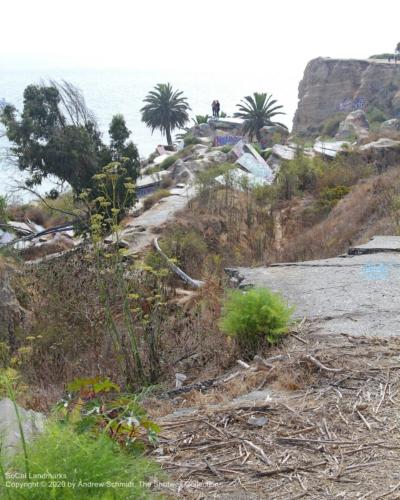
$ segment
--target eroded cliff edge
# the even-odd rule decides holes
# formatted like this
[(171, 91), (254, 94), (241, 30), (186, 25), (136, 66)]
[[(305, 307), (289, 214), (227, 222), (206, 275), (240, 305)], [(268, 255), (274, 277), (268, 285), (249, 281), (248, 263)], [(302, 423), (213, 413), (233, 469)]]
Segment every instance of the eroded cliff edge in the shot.
[(334, 114), (342, 112), (346, 113), (359, 109), (367, 111), (375, 107), (386, 113), (389, 118), (400, 118), (400, 63), (396, 64), (371, 60), (317, 58), (310, 61), (306, 66), (303, 78), (299, 85), (299, 101), (293, 124), (293, 133), (306, 135), (319, 133), (325, 120)]

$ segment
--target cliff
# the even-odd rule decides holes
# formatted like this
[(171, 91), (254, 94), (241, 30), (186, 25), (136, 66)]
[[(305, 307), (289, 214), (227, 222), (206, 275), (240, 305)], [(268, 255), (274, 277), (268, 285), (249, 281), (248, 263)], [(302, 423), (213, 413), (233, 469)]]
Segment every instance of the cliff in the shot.
[(293, 133), (308, 134), (319, 133), (323, 122), (329, 117), (339, 112), (348, 113), (357, 109), (368, 111), (376, 107), (385, 113), (388, 118), (400, 117), (400, 64), (396, 64), (369, 60), (319, 58), (309, 61), (306, 67), (303, 78), (299, 85), (299, 101), (293, 124)]

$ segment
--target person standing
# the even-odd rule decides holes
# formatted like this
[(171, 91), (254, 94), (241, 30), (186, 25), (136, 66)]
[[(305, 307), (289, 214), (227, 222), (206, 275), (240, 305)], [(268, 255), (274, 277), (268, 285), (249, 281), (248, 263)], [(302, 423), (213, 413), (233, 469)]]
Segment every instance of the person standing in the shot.
[(220, 109), (220, 104), (218, 100), (216, 100), (216, 106), (215, 104), (216, 112), (216, 117), (219, 117)]
[(212, 116), (215, 117), (216, 117), (216, 100), (213, 100), (212, 105)]

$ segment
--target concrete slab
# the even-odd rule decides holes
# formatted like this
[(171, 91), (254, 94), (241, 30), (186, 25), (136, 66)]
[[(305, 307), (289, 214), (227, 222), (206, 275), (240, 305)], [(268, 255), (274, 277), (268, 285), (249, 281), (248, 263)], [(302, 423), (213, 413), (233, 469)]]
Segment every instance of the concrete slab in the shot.
[(235, 278), (241, 287), (266, 287), (281, 294), (288, 303), (296, 307), (295, 318), (305, 317), (316, 322), (317, 328), (326, 333), (380, 336), (400, 335), (400, 254), (395, 251), (384, 250), (383, 252), (304, 262), (281, 264), (269, 267), (245, 268), (238, 268), (227, 270), (228, 274)]
[(351, 255), (369, 254), (387, 252), (400, 252), (400, 236), (374, 236), (368, 243), (361, 245), (355, 246), (350, 248), (348, 253)]

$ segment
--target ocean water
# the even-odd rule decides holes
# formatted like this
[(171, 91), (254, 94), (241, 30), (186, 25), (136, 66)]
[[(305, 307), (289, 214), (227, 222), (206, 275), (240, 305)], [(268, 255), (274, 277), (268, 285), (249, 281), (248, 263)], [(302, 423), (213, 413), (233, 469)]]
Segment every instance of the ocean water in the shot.
[[(158, 83), (170, 82), (174, 88), (182, 90), (187, 98), (192, 110), (190, 115), (211, 113), (211, 103), (215, 98), (220, 101), (222, 110), (229, 115), (233, 114), (240, 99), (255, 91), (271, 93), (284, 106), (285, 116), (277, 117), (290, 127), (297, 102), (297, 88), (300, 75), (296, 75), (291, 79), (283, 78), (274, 70), (270, 74), (264, 69), (247, 70), (226, 68), (221, 63), (221, 70), (215, 73), (208, 72), (207, 69), (191, 72), (171, 70), (154, 71), (120, 70), (44, 69), (31, 71), (15, 70), (3, 70), (0, 74), (0, 99), (4, 99), (21, 110), (23, 91), (27, 85), (51, 79), (59, 80), (64, 79), (71, 82), (82, 90), (88, 107), (95, 113), (104, 141), (108, 141), (108, 126), (113, 115), (117, 113), (122, 113), (132, 134), (131, 138), (136, 144), (142, 157), (149, 155), (157, 145), (166, 142), (156, 130), (154, 134), (141, 122), (140, 109), (143, 105), (143, 97)], [(0, 194), (7, 194), (13, 198), (28, 200), (31, 195), (14, 189), (16, 182), (23, 180), (24, 175), (8, 163), (6, 156), (9, 143), (3, 136), (0, 140)], [(42, 193), (54, 186), (52, 180), (47, 180), (41, 188)]]

